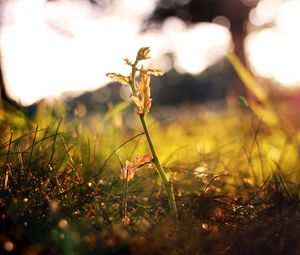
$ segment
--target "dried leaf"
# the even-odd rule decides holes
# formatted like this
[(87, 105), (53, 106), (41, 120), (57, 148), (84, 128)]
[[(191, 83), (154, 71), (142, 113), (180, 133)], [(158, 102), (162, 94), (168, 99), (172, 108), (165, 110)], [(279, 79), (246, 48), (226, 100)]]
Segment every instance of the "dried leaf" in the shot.
[[(150, 58), (150, 47), (141, 47), (138, 52), (134, 64), (127, 58), (124, 59), (124, 63), (132, 67), (132, 72), (130, 76), (124, 76), (120, 74), (116, 73), (107, 73), (106, 75), (114, 80), (119, 82), (125, 85), (130, 85), (131, 87), (132, 93), (131, 97), (137, 107), (139, 115), (144, 115), (150, 111), (151, 105), (150, 80), (150, 76), (153, 75), (158, 76), (163, 74), (165, 72), (161, 69), (156, 69), (144, 68), (143, 66), (139, 67), (137, 66), (139, 65), (138, 61)], [(135, 76), (138, 71), (140, 75), (140, 80), (138, 83)]]
[(144, 114), (148, 113), (151, 107), (151, 100), (150, 95), (151, 97), (150, 88), (150, 77), (148, 74), (144, 73), (142, 73), (140, 82), (137, 85), (138, 95), (136, 96), (133, 95), (132, 98), (136, 105), (138, 109), (138, 114)]
[(138, 89), (143, 96), (142, 95), (143, 111), (144, 114), (148, 112), (150, 112), (149, 111), (151, 107), (151, 100), (150, 95), (151, 97), (150, 88), (150, 76), (148, 75), (143, 75), (142, 74), (140, 83), (138, 85)]
[(131, 181), (129, 180), (133, 179), (135, 173), (137, 169), (138, 168), (134, 168), (130, 167), (132, 163), (127, 160), (126, 159), (126, 164), (124, 168), (121, 169), (120, 179), (123, 180)]
[(151, 75), (160, 76), (164, 74), (164, 70), (162, 69), (152, 69), (149, 68), (141, 70), (141, 72), (145, 72), (149, 75)]
[(137, 170), (138, 170), (142, 167), (147, 164), (152, 163), (153, 156), (149, 153), (142, 156), (138, 155), (137, 154), (136, 160), (133, 162), (126, 161), (126, 163), (125, 167), (121, 169), (121, 172), (120, 179), (130, 181), (134, 176)]
[(118, 82), (119, 82), (124, 85), (129, 85), (130, 78), (128, 76), (124, 76), (120, 74), (116, 73), (108, 73), (105, 75)]

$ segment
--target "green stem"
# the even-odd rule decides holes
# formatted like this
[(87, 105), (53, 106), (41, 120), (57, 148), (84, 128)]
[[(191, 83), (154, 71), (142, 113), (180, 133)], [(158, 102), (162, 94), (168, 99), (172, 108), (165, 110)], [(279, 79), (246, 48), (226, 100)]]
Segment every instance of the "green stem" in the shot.
[(131, 87), (132, 93), (135, 97), (137, 94), (136, 85), (135, 76), (137, 71), (137, 67), (136, 67), (138, 63), (138, 62), (137, 58), (132, 66), (132, 69), (130, 78), (130, 82), (129, 82)]
[(172, 182), (171, 181), (166, 174), (161, 164), (156, 152), (147, 124), (146, 125), (145, 115), (139, 115), (149, 146), (153, 157), (153, 162), (156, 167), (157, 171), (159, 174), (162, 180), (166, 193), (167, 193), (168, 201), (170, 207), (171, 215), (176, 224), (178, 224), (178, 215), (173, 186)]

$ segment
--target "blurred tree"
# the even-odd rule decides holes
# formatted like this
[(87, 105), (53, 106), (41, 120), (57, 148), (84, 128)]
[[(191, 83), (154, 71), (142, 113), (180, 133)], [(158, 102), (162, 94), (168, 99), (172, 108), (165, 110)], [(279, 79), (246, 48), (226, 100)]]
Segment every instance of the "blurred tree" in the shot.
[[(249, 9), (250, 11), (249, 2), (253, 7), (259, 0), (159, 0), (155, 9), (150, 18), (145, 18), (146, 27), (154, 23), (160, 24), (169, 17), (174, 16), (180, 18), (188, 23), (207, 22), (211, 22), (218, 16), (225, 16), (230, 22), (230, 30), (233, 36), (236, 51), (241, 58), (244, 59), (243, 42), (246, 33), (244, 27), (248, 17)], [(0, 53), (0, 99), (7, 101), (13, 104), (17, 104), (9, 96), (7, 92), (5, 81), (3, 74), (3, 66), (1, 60), (1, 51)], [(101, 8), (104, 8), (112, 4), (115, 0), (107, 1), (109, 0), (87, 0), (92, 4)], [(63, 29), (55, 23), (49, 23), (48, 25), (59, 33), (65, 36), (72, 36), (71, 32)], [(4, 7), (5, 1), (0, 1), (0, 27), (2, 23), (1, 17), (3, 17)], [(61, 1), (59, 0), (46, 0), (49, 1)]]
[(243, 41), (246, 35), (245, 26), (250, 9), (257, 4), (258, 0), (159, 0), (158, 4), (151, 17), (150, 17), (146, 26), (154, 23), (158, 23), (160, 24), (169, 17), (177, 17), (188, 23), (207, 22), (212, 22), (217, 16), (224, 16), (230, 21), (230, 30), (232, 34), (235, 49), (240, 58), (244, 60), (244, 56)]
[[(12, 99), (11, 99), (7, 92), (5, 81), (3, 73), (2, 57), (1, 52), (1, 47), (0, 49), (0, 100), (3, 100), (11, 104), (16, 106), (18, 104)], [(3, 16), (2, 13), (4, 10), (3, 3), (4, 5), (3, 1), (0, 0), (0, 30), (2, 26), (2, 21), (1, 17)]]
[[(5, 81), (2, 69), (1, 52), (0, 53), (0, 101), (4, 101), (5, 103), (9, 103), (9, 104), (17, 107), (18, 109), (18, 103), (9, 96), (7, 92)], [(7, 104), (3, 104), (4, 107), (8, 106), (9, 107)]]
[(10, 100), (8, 96), (6, 91), (6, 87), (4, 81), (2, 69), (1, 56), (0, 57), (0, 98), (3, 100), (9, 101)]

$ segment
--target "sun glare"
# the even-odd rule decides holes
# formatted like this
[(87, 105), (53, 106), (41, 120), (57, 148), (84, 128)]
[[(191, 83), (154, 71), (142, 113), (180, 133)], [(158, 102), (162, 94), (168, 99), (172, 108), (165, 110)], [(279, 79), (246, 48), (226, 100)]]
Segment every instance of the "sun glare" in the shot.
[[(262, 0), (255, 9), (250, 12), (250, 20), (255, 26), (267, 23), (274, 24), (269, 28), (265, 28), (258, 32), (254, 32), (250, 33), (245, 42), (245, 46), (251, 67), (256, 74), (264, 77), (271, 78), (275, 80), (284, 86), (289, 87), (300, 85), (300, 74), (299, 70), (300, 58), (300, 34), (299, 30), (300, 22), (300, 0), (284, 1), (278, 1)], [(269, 18), (263, 17), (263, 14), (267, 14), (268, 12)], [(254, 18), (253, 13), (262, 14), (255, 17)]]
[[(6, 2), (3, 14), (3, 24), (1, 32), (1, 47), (3, 68), (10, 95), (18, 101), (25, 105), (30, 104), (44, 97), (56, 97), (65, 92), (92, 90), (105, 85), (109, 81), (104, 74), (109, 70), (117, 70), (122, 73), (129, 72), (122, 62), (115, 61), (126, 56), (133, 58), (137, 49), (143, 46), (150, 46), (152, 50), (152, 64), (168, 71), (173, 65), (180, 73), (188, 72), (194, 74), (198, 74), (222, 57), (230, 46), (231, 38), (229, 30), (230, 24), (229, 20), (222, 16), (216, 17), (213, 23), (200, 23), (196, 25), (187, 25), (179, 19), (173, 17), (166, 20), (162, 25), (161, 29), (151, 28), (145, 33), (139, 33), (145, 18), (151, 14), (157, 4), (157, 0), (142, 0), (137, 3), (133, 0), (121, 0), (115, 1), (105, 9), (95, 9), (86, 1), (77, 1), (63, 0), (51, 2), (44, 0), (14, 0)], [(300, 84), (300, 73), (298, 69), (300, 58), (300, 34), (298, 28), (300, 24), (300, 0), (261, 0), (255, 8), (249, 13), (249, 19), (252, 29), (245, 41), (245, 49), (251, 67), (256, 74), (264, 77), (271, 78), (286, 86), (292, 86)], [(171, 53), (174, 57), (173, 61), (169, 58)], [(259, 29), (267, 24), (268, 28)]]
[(220, 58), (225, 55), (228, 48), (230, 44), (231, 37), (228, 29), (222, 26), (217, 25), (209, 23), (202, 23), (185, 30), (181, 33), (174, 35), (174, 42), (173, 42), (175, 54), (175, 66), (179, 71), (183, 72), (188, 72), (194, 74), (198, 74), (204, 70), (210, 65), (216, 62)]
[(182, 72), (199, 73), (224, 55), (230, 42), (230, 34), (227, 27), (219, 25), (205, 23), (188, 27), (181, 21), (175, 18), (167, 20), (159, 30), (151, 29), (142, 35), (140, 31), (144, 19), (151, 14), (158, 0), (121, 0), (115, 1), (105, 9), (101, 10), (93, 8), (87, 1), (76, 1), (64, 0), (49, 2), (45, 0), (13, 0), (7, 2), (4, 9), (3, 26), (1, 32), (1, 48), (4, 73), (10, 95), (24, 105), (30, 104), (44, 97), (48, 98), (58, 96), (65, 92), (90, 90), (98, 88), (107, 84), (109, 80), (103, 75), (109, 70), (117, 70), (122, 73), (126, 73), (123, 63), (116, 61), (126, 56), (134, 58), (136, 50), (142, 46), (150, 46), (152, 50), (152, 61), (167, 71), (171, 68), (171, 60), (165, 56), (170, 53), (174, 55), (175, 67)]

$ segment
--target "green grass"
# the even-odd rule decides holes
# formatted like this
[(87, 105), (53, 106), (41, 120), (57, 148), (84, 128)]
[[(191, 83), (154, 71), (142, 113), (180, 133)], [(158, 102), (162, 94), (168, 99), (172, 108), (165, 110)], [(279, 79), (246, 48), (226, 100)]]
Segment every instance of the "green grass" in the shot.
[[(114, 106), (106, 113), (70, 115), (62, 103), (47, 104), (41, 101), (35, 116), (31, 119), (12, 107), (1, 105), (0, 114), (0, 209), (1, 221), (0, 247), (3, 254), (13, 242), (16, 254), (103, 254), (296, 254), (299, 249), (299, 203), (300, 163), (299, 156), (300, 140), (298, 110), (290, 111), (292, 104), (286, 101), (274, 100), (258, 84), (233, 53), (228, 53), (228, 57), (247, 89), (247, 96), (237, 96), (235, 103), (229, 100), (225, 109), (206, 107), (202, 105), (183, 105), (178, 108), (154, 108), (153, 115), (147, 114), (148, 127), (152, 135), (152, 140), (167, 179), (172, 181), (180, 223), (175, 224), (169, 210), (170, 198), (164, 191), (164, 184), (152, 165), (146, 163), (129, 182), (120, 178), (121, 169), (130, 161), (134, 162), (137, 156), (149, 153), (149, 137), (145, 137), (143, 127), (127, 102)], [(142, 116), (151, 108), (136, 97), (137, 105)], [(130, 78), (119, 75), (122, 81)]]
[(196, 106), (187, 106), (172, 113), (172, 119), (161, 120), (149, 116), (150, 129), (163, 165), (174, 184), (174, 188), (180, 219), (179, 229), (176, 229), (168, 215), (168, 201), (160, 179), (154, 169), (142, 168), (130, 182), (119, 179), (120, 171), (126, 160), (133, 160), (137, 154), (148, 152), (148, 146), (142, 130), (134, 115), (117, 113), (107, 121), (99, 114), (77, 118), (66, 117), (62, 106), (58, 104), (53, 106), (41, 105), (37, 115), (33, 120), (21, 121), (11, 112), (8, 118), (1, 122), (0, 160), (1, 172), (0, 180), (1, 204), (5, 210), (4, 214), (16, 225), (20, 227), (27, 237), (60, 254), (90, 254), (95, 251), (106, 253), (114, 252), (130, 247), (132, 253), (139, 254), (140, 249), (161, 253), (188, 254), (196, 249), (199, 254), (226, 249), (227, 231), (248, 220), (257, 219), (261, 213), (270, 208), (277, 208), (279, 217), (284, 217), (285, 204), (299, 201), (299, 135), (292, 136), (289, 132), (298, 128), (290, 123), (289, 126), (279, 125), (270, 127), (259, 119), (248, 109), (233, 106), (225, 110), (211, 110)]

